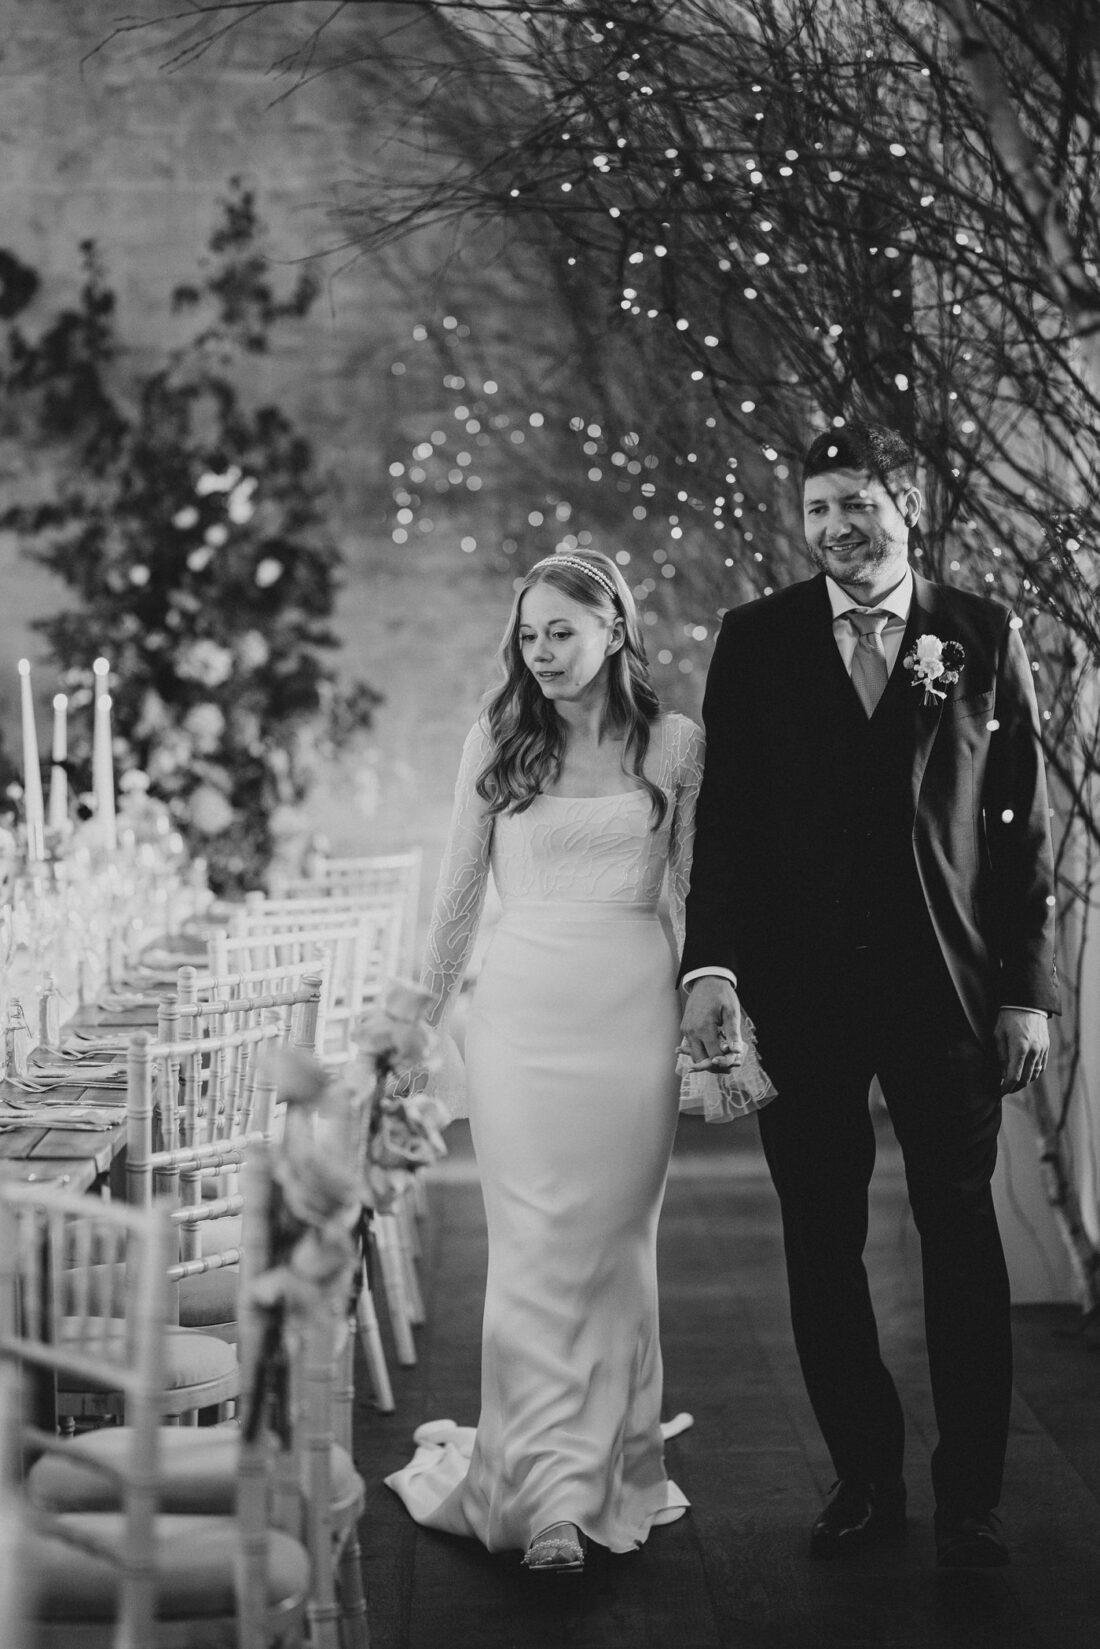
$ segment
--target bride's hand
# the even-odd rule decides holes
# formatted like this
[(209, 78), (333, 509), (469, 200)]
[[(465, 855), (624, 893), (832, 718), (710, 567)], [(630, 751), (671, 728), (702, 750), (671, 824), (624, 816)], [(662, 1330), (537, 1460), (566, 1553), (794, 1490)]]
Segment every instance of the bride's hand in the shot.
[(682, 1020), (683, 1041), (695, 1069), (728, 1070), (741, 1065), (745, 1051), (741, 1026), (741, 1010), (735, 989), (729, 980), (717, 975), (704, 975), (691, 983)]

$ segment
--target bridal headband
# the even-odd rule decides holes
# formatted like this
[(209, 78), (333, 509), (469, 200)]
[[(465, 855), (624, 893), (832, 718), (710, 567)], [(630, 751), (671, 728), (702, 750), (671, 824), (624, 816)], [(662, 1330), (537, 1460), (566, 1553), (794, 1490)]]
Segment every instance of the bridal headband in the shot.
[(599, 584), (614, 604), (616, 600), (616, 591), (610, 579), (602, 572), (580, 558), (564, 554), (556, 554), (539, 561), (531, 570), (532, 574), (546, 567), (566, 567), (581, 572)]

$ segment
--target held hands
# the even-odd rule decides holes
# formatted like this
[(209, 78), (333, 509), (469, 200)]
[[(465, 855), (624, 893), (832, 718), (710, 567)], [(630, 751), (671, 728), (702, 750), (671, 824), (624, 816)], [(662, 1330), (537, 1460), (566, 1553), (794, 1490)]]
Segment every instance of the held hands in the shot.
[(741, 1009), (733, 985), (724, 977), (709, 975), (696, 979), (689, 989), (681, 1026), (683, 1047), (691, 1057), (693, 1070), (730, 1071), (742, 1063), (745, 1051), (741, 1027)]
[(994, 1030), (994, 1040), (1001, 1071), (1001, 1093), (1016, 1092), (1032, 1083), (1044, 1071), (1049, 1051), (1049, 1029), (1047, 1017), (1038, 1011), (1003, 1006), (999, 1011)]

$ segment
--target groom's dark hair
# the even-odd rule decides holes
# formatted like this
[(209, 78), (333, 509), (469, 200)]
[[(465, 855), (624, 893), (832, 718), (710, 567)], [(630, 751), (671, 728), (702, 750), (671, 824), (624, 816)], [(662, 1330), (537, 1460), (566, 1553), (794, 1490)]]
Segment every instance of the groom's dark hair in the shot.
[(803, 486), (807, 479), (829, 471), (841, 469), (866, 470), (879, 479), (891, 492), (917, 485), (917, 458), (914, 449), (902, 435), (888, 426), (868, 421), (857, 420), (818, 435), (811, 444), (803, 459), (802, 474)]

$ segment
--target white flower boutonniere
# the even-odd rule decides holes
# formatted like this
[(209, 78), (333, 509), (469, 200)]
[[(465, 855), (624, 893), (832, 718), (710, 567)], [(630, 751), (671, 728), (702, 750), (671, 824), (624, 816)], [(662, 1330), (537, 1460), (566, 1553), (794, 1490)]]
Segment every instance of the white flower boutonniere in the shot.
[(912, 649), (903, 661), (905, 668), (913, 672), (913, 685), (923, 689), (923, 704), (929, 706), (946, 698), (946, 688), (957, 683), (965, 657), (964, 647), (957, 641), (944, 641), (932, 634), (924, 634), (918, 638)]

